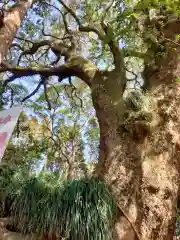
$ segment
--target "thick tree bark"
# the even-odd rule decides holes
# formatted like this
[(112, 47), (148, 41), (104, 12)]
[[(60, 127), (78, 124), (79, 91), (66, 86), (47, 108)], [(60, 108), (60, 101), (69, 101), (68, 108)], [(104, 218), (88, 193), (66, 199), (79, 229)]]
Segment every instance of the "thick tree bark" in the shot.
[[(97, 174), (109, 184), (120, 208), (119, 217), (116, 222), (114, 230), (114, 240), (133, 240), (137, 239), (137, 235), (127, 219), (121, 211), (121, 209), (126, 213), (129, 219), (135, 226), (142, 240), (172, 240), (174, 235), (176, 218), (176, 210), (178, 195), (180, 171), (180, 114), (180, 85), (175, 82), (180, 73), (180, 61), (177, 60), (180, 53), (180, 49), (176, 45), (176, 50), (172, 51), (170, 47), (165, 60), (159, 61), (158, 70), (151, 72), (146, 80), (148, 81), (149, 91), (154, 103), (153, 118), (148, 131), (144, 131), (144, 127), (140, 125), (139, 121), (135, 121), (125, 128), (122, 116), (125, 110), (121, 94), (121, 90), (118, 86), (119, 82), (117, 76), (112, 73), (107, 76), (97, 76), (98, 80), (94, 81), (92, 96), (100, 127), (100, 156)], [(98, 82), (104, 82), (108, 82), (99, 88)], [(145, 69), (146, 73), (149, 70)]]
[(7, 55), (8, 49), (9, 49), (11, 45), (23, 20), (28, 10), (31, 6), (33, 2), (33, 0), (21, 0), (19, 1), (9, 9), (5, 12), (4, 24), (3, 25), (0, 29), (0, 65), (2, 62), (3, 58)]

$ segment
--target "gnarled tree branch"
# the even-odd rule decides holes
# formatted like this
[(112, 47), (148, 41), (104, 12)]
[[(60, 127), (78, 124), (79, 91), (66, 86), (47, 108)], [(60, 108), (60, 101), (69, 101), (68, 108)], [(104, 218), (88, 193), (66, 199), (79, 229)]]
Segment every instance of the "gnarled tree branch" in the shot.
[[(104, 18), (105, 20), (106, 13), (105, 13), (103, 18), (101, 20), (101, 25), (103, 29), (105, 34), (104, 34), (94, 27), (89, 25), (88, 26), (84, 26), (79, 19), (74, 11), (66, 4), (62, 0), (58, 0), (62, 5), (73, 17), (76, 21), (79, 27), (79, 31), (84, 32), (92, 32), (96, 33), (101, 41), (105, 41), (106, 38), (110, 36), (108, 35), (111, 34), (112, 35), (110, 40), (109, 40), (107, 44), (109, 45), (111, 53), (112, 53), (114, 60), (115, 69), (116, 67), (119, 71), (121, 67), (121, 69), (124, 73), (125, 72), (124, 61), (124, 57), (121, 50), (120, 49), (118, 43), (114, 39), (113, 29), (111, 27), (104, 23)], [(114, 1), (110, 1), (112, 2), (107, 6), (106, 12), (109, 10), (113, 4)]]
[[(73, 9), (68, 6), (63, 0), (58, 0), (61, 5), (66, 9), (68, 13), (70, 13), (77, 23), (79, 27), (79, 31), (84, 32), (93, 32), (97, 34), (99, 38), (104, 43), (107, 37), (108, 39), (111, 34), (110, 40), (107, 43), (113, 56), (115, 68), (118, 72), (121, 72), (121, 75), (123, 79), (122, 85), (124, 85), (125, 77), (125, 66), (123, 52), (120, 50), (118, 42), (115, 39), (112, 27), (104, 23), (104, 18), (105, 20), (106, 12), (101, 20), (101, 25), (104, 32), (103, 34), (100, 30), (99, 30), (93, 26), (88, 25), (86, 26), (83, 25)], [(108, 11), (111, 7), (112, 6), (114, 1), (111, 1), (111, 2), (107, 7), (106, 11)]]
[[(0, 69), (0, 73), (8, 71), (15, 75), (14, 79), (13, 76), (11, 78), (14, 80), (21, 77), (26, 76), (40, 75), (45, 77), (54, 76), (58, 76), (60, 80), (58, 81), (61, 81), (66, 78), (68, 78), (74, 76), (79, 78), (84, 81), (87, 85), (91, 87), (92, 83), (92, 80), (94, 76), (98, 70), (96, 66), (94, 64), (87, 60), (81, 57), (73, 56), (72, 56), (70, 60), (68, 62), (61, 66), (57, 67), (34, 67), (30, 68), (30, 67), (26, 68), (18, 67), (14, 67), (7, 63), (3, 63), (1, 68)], [(12, 81), (7, 80), (9, 81), (7, 83)]]
[[(32, 55), (36, 53), (40, 47), (48, 46), (49, 48), (45, 51), (47, 52), (50, 48), (55, 55), (56, 55), (57, 59), (53, 62), (52, 63), (53, 65), (59, 61), (61, 56), (63, 56), (66, 58), (65, 61), (72, 53), (74, 54), (76, 46), (76, 43), (72, 35), (69, 31), (69, 36), (64, 37), (60, 39), (61, 38), (57, 38), (59, 39), (58, 43), (57, 41), (43, 40), (39, 42), (36, 42), (32, 43), (32, 47), (28, 49), (23, 51), (20, 55), (18, 62), (18, 66), (20, 62), (22, 57), (28, 55)], [(69, 39), (71, 43), (71, 45), (70, 46), (61, 42), (61, 40)]]
[(18, 65), (22, 57), (28, 54), (32, 55), (36, 53), (39, 48), (43, 46), (51, 46), (51, 41), (47, 40), (45, 40), (38, 42), (34, 42), (32, 47), (31, 48), (26, 50), (22, 52), (19, 58), (18, 63)]

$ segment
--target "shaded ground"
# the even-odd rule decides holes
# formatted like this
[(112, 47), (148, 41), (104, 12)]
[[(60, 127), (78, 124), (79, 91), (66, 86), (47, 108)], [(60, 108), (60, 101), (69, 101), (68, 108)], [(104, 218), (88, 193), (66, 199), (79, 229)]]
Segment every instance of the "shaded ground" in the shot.
[(8, 230), (6, 228), (7, 223), (7, 219), (5, 218), (0, 218), (0, 240), (4, 240), (4, 237), (5, 233), (8, 233)]
[(37, 238), (35, 238), (31, 236), (31, 237), (27, 235), (27, 236), (21, 234), (16, 232), (12, 232), (6, 229), (6, 227), (8, 223), (8, 219), (6, 218), (0, 218), (0, 240), (37, 240)]

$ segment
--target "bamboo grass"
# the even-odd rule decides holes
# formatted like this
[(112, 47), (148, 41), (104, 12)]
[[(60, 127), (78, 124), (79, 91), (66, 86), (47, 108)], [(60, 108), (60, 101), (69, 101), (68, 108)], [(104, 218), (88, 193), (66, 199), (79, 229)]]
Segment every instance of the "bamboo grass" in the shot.
[(111, 240), (111, 230), (115, 214), (117, 209), (113, 199), (105, 184), (95, 179), (86, 179), (67, 181), (60, 181), (52, 174), (43, 173), (37, 176), (35, 175), (30, 176), (26, 181), (24, 181), (20, 188), (18, 187), (14, 198), (11, 210), (11, 216), (14, 224), (24, 233), (41, 233), (50, 232), (70, 240)]
[(6, 216), (7, 212), (9, 212), (9, 210), (17, 192), (20, 188), (22, 183), (25, 179), (25, 177), (22, 171), (19, 170), (12, 166), (8, 166), (7, 164), (1, 164), (0, 167), (0, 216), (2, 217)]

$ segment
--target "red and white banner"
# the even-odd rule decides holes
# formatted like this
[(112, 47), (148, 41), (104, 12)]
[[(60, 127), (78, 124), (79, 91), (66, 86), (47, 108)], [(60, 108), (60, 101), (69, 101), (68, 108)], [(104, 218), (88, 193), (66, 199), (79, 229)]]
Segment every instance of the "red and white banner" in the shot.
[(0, 112), (0, 163), (1, 161), (3, 156), (6, 148), (10, 139), (17, 122), (20, 114), (22, 110), (22, 107), (13, 107), (15, 108), (11, 108), (7, 110), (5, 110)]

